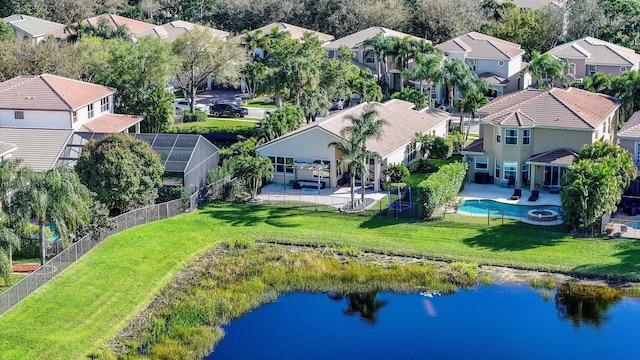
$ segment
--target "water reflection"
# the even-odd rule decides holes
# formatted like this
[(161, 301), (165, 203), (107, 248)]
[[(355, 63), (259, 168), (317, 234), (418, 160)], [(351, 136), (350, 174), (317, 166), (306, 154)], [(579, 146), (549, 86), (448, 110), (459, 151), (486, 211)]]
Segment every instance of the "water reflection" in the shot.
[(581, 285), (572, 283), (568, 283), (558, 287), (555, 297), (557, 311), (560, 318), (570, 320), (574, 327), (580, 327), (581, 324), (585, 324), (600, 327), (606, 323), (608, 319), (606, 312), (616, 303), (622, 299), (622, 293), (620, 290), (606, 287)]
[(388, 301), (378, 299), (378, 292), (368, 292), (366, 293), (334, 294), (328, 296), (333, 300), (341, 300), (346, 297), (348, 301), (348, 308), (342, 311), (345, 315), (352, 316), (358, 314), (363, 321), (372, 324), (376, 324), (377, 320), (377, 314), (383, 307), (387, 305)]

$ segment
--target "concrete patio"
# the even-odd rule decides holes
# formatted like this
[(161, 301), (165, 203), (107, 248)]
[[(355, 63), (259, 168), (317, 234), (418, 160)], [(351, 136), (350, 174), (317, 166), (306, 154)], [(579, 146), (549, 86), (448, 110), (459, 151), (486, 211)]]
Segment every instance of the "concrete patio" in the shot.
[(540, 190), (538, 201), (533, 202), (527, 201), (532, 192), (527, 188), (522, 188), (522, 195), (519, 200), (511, 200), (511, 196), (514, 192), (514, 188), (505, 188), (491, 184), (486, 184), (466, 183), (464, 189), (460, 194), (465, 200), (478, 199), (489, 199), (505, 203), (529, 206), (544, 205), (549, 205), (560, 206), (560, 198), (559, 194), (552, 194), (547, 191), (549, 190)]

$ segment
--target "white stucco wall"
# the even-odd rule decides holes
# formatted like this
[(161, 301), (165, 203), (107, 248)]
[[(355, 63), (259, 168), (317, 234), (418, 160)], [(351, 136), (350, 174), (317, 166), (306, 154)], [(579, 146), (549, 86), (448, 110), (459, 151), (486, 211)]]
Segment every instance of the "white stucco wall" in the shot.
[(24, 115), (24, 119), (15, 119), (15, 110), (0, 110), (0, 126), (28, 127), (43, 128), (68, 129), (71, 128), (71, 113), (64, 111), (41, 111), (27, 110), (23, 111)]

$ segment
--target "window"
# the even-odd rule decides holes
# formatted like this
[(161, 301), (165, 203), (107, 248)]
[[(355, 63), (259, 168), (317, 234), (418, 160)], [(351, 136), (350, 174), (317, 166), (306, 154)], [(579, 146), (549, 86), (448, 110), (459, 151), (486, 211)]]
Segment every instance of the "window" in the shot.
[(475, 169), (488, 169), (488, 158), (484, 156), (476, 156), (475, 159)]
[(531, 131), (531, 129), (523, 129), (523, 133), (522, 144), (525, 145), (530, 145)]
[(627, 71), (627, 67), (623, 67), (625, 66), (621, 67), (620, 68), (620, 72), (623, 73)]
[(576, 71), (576, 64), (574, 63), (570, 63), (569, 65), (568, 74), (571, 75), (575, 75)]
[(505, 62), (502, 60), (501, 59), (498, 63), (499, 66), (504, 66)]
[(501, 143), (501, 130), (498, 128), (496, 128), (497, 132), (496, 130), (496, 143)]
[(294, 173), (293, 165), (293, 161), (294, 162), (292, 157), (268, 156), (271, 162), (275, 173)]
[(24, 112), (22, 111), (15, 111), (14, 114), (14, 118), (17, 119), (24, 119)]
[(593, 76), (597, 71), (597, 66), (595, 65), (589, 65), (588, 68), (589, 72), (589, 76)]
[(331, 60), (332, 59), (335, 57), (335, 50), (329, 50), (328, 52), (328, 56)]
[(469, 67), (471, 71), (475, 72), (477, 68), (477, 66), (476, 59), (469, 59), (468, 62)]
[(505, 129), (505, 144), (510, 145), (517, 145), (518, 143), (518, 130), (516, 129)]
[(329, 170), (330, 161), (328, 160), (314, 160), (313, 163), (316, 164), (320, 164), (327, 165), (327, 167), (326, 168), (322, 168), (318, 167), (318, 168), (313, 170), (313, 177), (316, 178), (320, 177), (321, 178), (329, 178), (330, 176), (330, 168)]
[(566, 168), (562, 167), (554, 166), (545, 166), (544, 171), (544, 186), (560, 186), (562, 177), (566, 171)]
[(375, 61), (375, 54), (374, 50), (369, 49), (364, 51), (364, 59), (365, 63), (369, 64), (373, 64)]
[(505, 161), (504, 164), (504, 180), (508, 180), (513, 177), (515, 180), (516, 178), (518, 165), (517, 167), (517, 162), (511, 161)]
[(72, 114), (72, 119), (73, 123), (77, 122), (78, 118), (77, 113), (77, 111), (73, 111)]
[(109, 98), (107, 97), (101, 99), (101, 112), (107, 112), (109, 109)]
[(88, 110), (88, 118), (91, 119), (94, 115), (94, 109), (93, 104), (89, 104), (87, 108)]
[(411, 142), (408, 146), (408, 148), (407, 161), (410, 162), (414, 161), (416, 158), (417, 153), (417, 149), (416, 142)]
[(500, 178), (501, 162), (499, 159), (495, 159), (495, 172), (494, 176), (497, 180), (498, 179)]
[(522, 163), (521, 170), (521, 177), (523, 184), (528, 185), (529, 183), (529, 165), (525, 163)]

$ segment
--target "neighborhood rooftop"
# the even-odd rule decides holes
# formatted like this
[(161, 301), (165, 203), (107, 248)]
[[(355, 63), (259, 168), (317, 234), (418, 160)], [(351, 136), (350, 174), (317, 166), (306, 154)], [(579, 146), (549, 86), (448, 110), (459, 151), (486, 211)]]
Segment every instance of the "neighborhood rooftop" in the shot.
[(139, 38), (147, 36), (152, 36), (158, 38), (166, 39), (170, 41), (174, 41), (181, 35), (195, 28), (202, 29), (208, 32), (212, 37), (220, 39), (226, 39), (229, 34), (228, 32), (219, 30), (209, 27), (199, 25), (184, 21), (172, 21), (172, 22), (159, 26), (155, 26), (152, 28), (135, 34), (134, 38)]
[(33, 37), (38, 37), (53, 33), (64, 29), (66, 25), (21, 14), (16, 14), (3, 18), (4, 22), (17, 29)]
[(508, 60), (524, 54), (525, 50), (521, 49), (520, 45), (476, 32), (472, 32), (450, 40), (435, 46), (444, 52), (466, 52), (468, 57), (472, 58)]
[(73, 129), (50, 129), (1, 127), (0, 130), (0, 142), (15, 144), (17, 148), (12, 154), (12, 156), (23, 160), (25, 165), (37, 172), (51, 170), (55, 165), (57, 160), (69, 139), (73, 133)]
[[(292, 39), (302, 39), (305, 32), (310, 32), (318, 36), (319, 40), (323, 42), (332, 41), (335, 36), (312, 30), (298, 26), (289, 24), (282, 22), (275, 22), (270, 24), (266, 25), (254, 30), (250, 31), (250, 33), (254, 33), (259, 30), (261, 31), (263, 36), (270, 34), (273, 28), (278, 28), (279, 31), (284, 32), (288, 32)], [(239, 35), (240, 38), (244, 35)]]
[(47, 110), (74, 111), (101, 98), (107, 97), (117, 91), (112, 88), (48, 74), (34, 76), (30, 75), (19, 76), (4, 82), (0, 83), (0, 109), (25, 110)]
[(549, 53), (559, 58), (574, 59), (586, 59), (588, 64), (609, 65), (615, 65), (632, 67), (640, 63), (640, 54), (637, 54), (634, 50), (591, 37), (586, 37), (560, 45), (550, 50)]
[(352, 48), (357, 47), (367, 40), (375, 37), (378, 33), (382, 33), (386, 37), (391, 37), (393, 36), (401, 38), (409, 37), (415, 40), (426, 40), (421, 38), (397, 31), (386, 28), (384, 27), (376, 26), (374, 27), (370, 27), (366, 29), (331, 42), (325, 45), (325, 48), (330, 49), (338, 49), (342, 45)]
[(84, 20), (85, 25), (90, 25), (94, 27), (98, 27), (101, 22), (106, 22), (111, 28), (115, 30), (119, 26), (126, 26), (129, 34), (137, 34), (149, 30), (153, 29), (156, 25), (121, 16), (113, 14), (104, 14), (93, 17)]
[(606, 95), (594, 93), (574, 88), (563, 89), (559, 88), (543, 90), (531, 89), (501, 96), (478, 110), (478, 114), (489, 114), (481, 121), (507, 126), (534, 126), (593, 130), (613, 111), (620, 106), (620, 100)]

